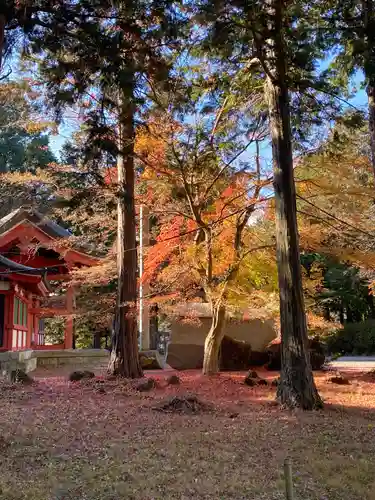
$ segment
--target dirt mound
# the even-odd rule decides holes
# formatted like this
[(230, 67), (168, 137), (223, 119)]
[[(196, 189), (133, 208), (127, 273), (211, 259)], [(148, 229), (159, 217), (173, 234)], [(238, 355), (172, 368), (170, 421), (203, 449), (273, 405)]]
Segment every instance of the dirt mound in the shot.
[(195, 414), (208, 413), (212, 411), (212, 406), (199, 400), (196, 395), (190, 395), (186, 396), (175, 396), (163, 401), (158, 405), (152, 408), (156, 411), (168, 413), (187, 414)]

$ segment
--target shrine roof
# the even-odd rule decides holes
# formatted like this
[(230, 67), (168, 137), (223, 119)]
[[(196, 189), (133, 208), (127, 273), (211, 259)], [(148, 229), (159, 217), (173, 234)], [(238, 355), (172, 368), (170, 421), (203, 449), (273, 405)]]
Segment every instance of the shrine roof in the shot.
[(71, 233), (63, 227), (52, 221), (36, 210), (23, 208), (22, 207), (13, 211), (4, 217), (0, 219), (0, 235), (6, 232), (13, 227), (25, 221), (30, 222), (38, 227), (52, 238), (56, 239), (59, 238), (67, 238), (71, 236)]
[[(28, 279), (32, 279), (37, 281), (23, 283), (23, 286), (33, 291), (38, 293), (38, 295), (45, 296), (52, 290), (46, 277), (47, 274), (46, 269), (41, 268), (39, 269), (27, 266), (13, 261), (0, 254), (0, 268), (4, 268), (4, 271), (0, 271), (0, 275), (4, 274), (13, 281), (21, 283)], [(30, 276), (34, 278), (27, 278)]]
[(22, 274), (30, 274), (39, 276), (43, 275), (44, 270), (38, 269), (21, 264), (13, 261), (7, 258), (0, 254), (0, 267), (5, 267), (7, 271), (8, 270), (11, 271), (15, 271)]
[[(66, 240), (72, 237), (72, 233), (60, 225), (47, 218), (47, 216), (36, 210), (31, 208), (21, 207), (11, 212), (11, 213), (0, 219), (0, 247), (4, 248), (19, 238), (23, 238), (23, 244), (27, 246), (28, 242), (35, 241), (48, 248), (55, 240), (59, 246), (58, 240)], [(89, 248), (72, 248), (68, 249), (62, 246), (60, 251), (59, 247), (54, 248), (57, 252), (61, 252), (65, 260), (69, 259), (73, 264), (77, 263), (90, 266), (97, 264), (100, 260), (88, 253)]]

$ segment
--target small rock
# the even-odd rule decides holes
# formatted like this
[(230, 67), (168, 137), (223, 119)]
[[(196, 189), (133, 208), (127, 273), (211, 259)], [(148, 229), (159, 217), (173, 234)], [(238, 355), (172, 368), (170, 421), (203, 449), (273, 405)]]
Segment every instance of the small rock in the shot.
[(259, 377), (256, 371), (252, 370), (250, 370), (246, 376), (245, 380), (244, 381), (245, 385), (247, 385), (251, 387), (258, 385)]
[(25, 372), (22, 370), (19, 369), (12, 371), (10, 375), (10, 379), (11, 383), (15, 383), (24, 384), (28, 385), (33, 383), (33, 379)]
[(95, 375), (93, 372), (87, 371), (73, 371), (69, 376), (69, 380), (72, 381), (79, 381), (83, 379), (90, 379), (95, 377)]
[(84, 376), (83, 372), (79, 371), (73, 371), (69, 376), (69, 380), (72, 381), (79, 381), (84, 378)]
[(257, 386), (258, 384), (258, 380), (251, 377), (247, 376), (244, 381), (244, 384), (249, 386), (252, 387)]
[(170, 385), (180, 385), (181, 381), (179, 377), (176, 375), (174, 374), (170, 376), (166, 379), (167, 384)]
[(161, 364), (160, 356), (158, 356), (157, 352), (154, 352), (150, 351), (148, 352), (141, 352), (139, 356), (140, 366), (141, 364), (142, 369), (146, 370), (150, 370), (161, 369), (163, 368)]
[(268, 384), (267, 380), (263, 379), (259, 379), (258, 381), (258, 385), (260, 385), (267, 386)]
[(231, 413), (227, 416), (231, 419), (233, 419), (238, 417), (239, 415), (239, 413), (238, 412), (234, 412), (232, 413)]
[(139, 382), (134, 388), (140, 392), (146, 392), (156, 387), (156, 383), (154, 379), (153, 378), (149, 378)]
[(275, 379), (273, 379), (271, 383), (271, 386), (274, 387), (278, 387), (279, 383), (279, 379), (277, 378)]
[(272, 400), (268, 402), (269, 406), (275, 407), (273, 406), (279, 406), (279, 405), (278, 401), (274, 400)]
[(330, 382), (335, 384), (342, 385), (350, 385), (350, 383), (349, 379), (343, 376), (339, 375), (338, 376), (334, 376), (330, 378), (329, 379)]

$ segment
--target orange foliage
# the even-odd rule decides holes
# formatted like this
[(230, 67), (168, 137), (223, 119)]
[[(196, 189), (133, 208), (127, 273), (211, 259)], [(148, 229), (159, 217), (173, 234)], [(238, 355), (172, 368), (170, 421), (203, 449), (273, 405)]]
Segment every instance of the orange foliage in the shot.
[(104, 183), (107, 185), (113, 185), (117, 183), (117, 167), (115, 166), (113, 167), (107, 167), (104, 176)]
[(179, 246), (180, 244), (180, 237), (184, 224), (184, 218), (180, 216), (176, 216), (168, 223), (163, 225), (159, 235), (156, 240), (156, 244), (150, 247), (147, 253), (143, 278), (144, 281), (150, 281), (152, 277), (162, 263), (164, 263)]
[(136, 156), (140, 159), (144, 166), (144, 171), (142, 176), (144, 180), (156, 178), (161, 171), (165, 174), (172, 175), (166, 166), (167, 160), (166, 156), (167, 144), (168, 142), (178, 130), (178, 125), (169, 118), (166, 114), (165, 116), (157, 118), (153, 118), (145, 125), (139, 126), (136, 133), (135, 152)]

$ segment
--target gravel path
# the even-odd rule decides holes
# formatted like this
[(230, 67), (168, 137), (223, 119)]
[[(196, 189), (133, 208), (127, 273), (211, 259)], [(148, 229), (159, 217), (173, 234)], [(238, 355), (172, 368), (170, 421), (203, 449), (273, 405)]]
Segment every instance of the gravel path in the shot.
[(339, 370), (362, 371), (369, 371), (375, 369), (375, 357), (365, 356), (343, 356), (329, 363), (332, 368)]

